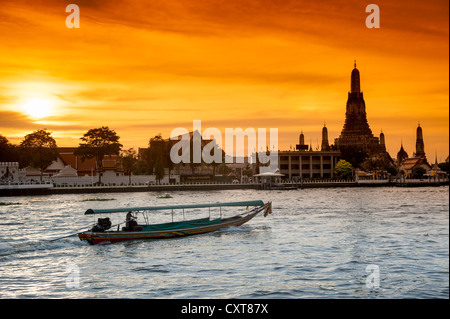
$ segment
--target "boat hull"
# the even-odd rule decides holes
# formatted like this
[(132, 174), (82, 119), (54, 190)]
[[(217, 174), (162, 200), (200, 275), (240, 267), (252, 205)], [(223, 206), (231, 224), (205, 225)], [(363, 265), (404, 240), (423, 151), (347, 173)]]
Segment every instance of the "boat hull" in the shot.
[(220, 220), (218, 223), (200, 226), (167, 230), (135, 231), (115, 231), (97, 232), (87, 231), (78, 234), (80, 240), (86, 241), (90, 244), (112, 243), (126, 241), (144, 239), (160, 239), (187, 236), (212, 232), (231, 226), (239, 226), (249, 221), (261, 212), (267, 209), (267, 205), (256, 208), (252, 211), (250, 213)]

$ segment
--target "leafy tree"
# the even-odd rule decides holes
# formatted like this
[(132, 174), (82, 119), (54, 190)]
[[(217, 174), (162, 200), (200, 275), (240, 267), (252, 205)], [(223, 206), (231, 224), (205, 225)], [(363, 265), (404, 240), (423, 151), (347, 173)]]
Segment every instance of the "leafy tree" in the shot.
[(122, 164), (125, 175), (129, 175), (129, 184), (131, 184), (131, 177), (132, 173), (136, 167), (137, 165), (136, 151), (132, 148), (122, 152)]
[(413, 173), (413, 177), (416, 178), (421, 179), (426, 173), (426, 169), (420, 166), (416, 167), (415, 167), (412, 172)]
[(170, 156), (170, 152), (171, 148), (177, 141), (173, 141), (169, 139), (169, 140), (165, 145), (165, 153), (164, 157), (167, 168), (168, 166), (169, 180), (170, 180), (171, 171), (172, 171), (175, 165), (172, 161)]
[(9, 143), (8, 139), (2, 135), (0, 135), (0, 159), (2, 159), (6, 154), (8, 150), (10, 144)]
[(143, 160), (137, 160), (132, 172), (135, 175), (150, 175), (150, 172), (147, 161)]
[(12, 154), (12, 146), (9, 142), (7, 138), (1, 135), (0, 136), (0, 162), (11, 162)]
[(247, 164), (245, 168), (242, 172), (242, 175), (249, 177), (252, 177), (253, 175), (253, 171), (249, 164)]
[(177, 141), (166, 140), (165, 141), (160, 132), (158, 134), (151, 138), (149, 142), (149, 148), (147, 154), (147, 162), (151, 172), (155, 177), (158, 182), (165, 176), (164, 168), (167, 167), (169, 171), (169, 180), (171, 171), (173, 169), (174, 165), (170, 157), (170, 150), (172, 146)]
[(233, 171), (231, 167), (230, 167), (224, 163), (220, 164), (219, 164), (217, 168), (217, 173), (220, 174), (227, 175), (231, 173)]
[(40, 180), (42, 181), (44, 171), (53, 161), (57, 159), (58, 153), (57, 149), (57, 145), (50, 132), (45, 129), (41, 129), (29, 134), (25, 136), (24, 140), (21, 142), (20, 146), (24, 153), (26, 158), (27, 163), (33, 167), (39, 168), (41, 173)]
[(384, 170), (385, 167), (383, 159), (379, 156), (371, 156), (373, 157), (368, 157), (361, 163), (361, 167), (366, 171), (373, 171)]
[(160, 132), (152, 138), (150, 138), (148, 151), (146, 157), (148, 165), (150, 169), (150, 173), (153, 174), (156, 167), (156, 163), (160, 160), (160, 164), (164, 167), (167, 166), (167, 145), (162, 136)]
[(110, 130), (108, 126), (104, 126), (100, 128), (91, 129), (80, 138), (84, 143), (80, 143), (78, 148), (75, 150), (74, 154), (81, 157), (82, 161), (88, 159), (95, 158), (99, 174), (99, 178), (98, 183), (101, 184), (101, 177), (103, 170), (103, 160), (105, 156), (119, 155), (122, 146), (119, 142), (120, 138), (114, 130)]
[(443, 163), (439, 163), (438, 166), (440, 169), (448, 174), (450, 173), (450, 167), (449, 162), (441, 162)]
[(353, 168), (351, 163), (347, 162), (348, 161), (341, 159), (336, 165), (334, 170), (334, 174), (339, 177), (345, 179), (351, 177), (352, 175)]
[(360, 166), (368, 156), (367, 152), (360, 148), (355, 146), (342, 146), (338, 149), (341, 151), (341, 158), (352, 164), (352, 166), (356, 167), (360, 167)]
[(160, 184), (161, 179), (163, 179), (165, 175), (165, 173), (164, 168), (161, 157), (156, 160), (154, 171), (156, 181), (157, 179), (158, 184)]
[(390, 176), (396, 176), (398, 173), (398, 171), (396, 167), (391, 165), (391, 166), (388, 167), (387, 170), (388, 173), (392, 175)]
[(18, 162), (20, 168), (24, 168), (30, 164), (30, 160), (25, 151), (18, 145), (11, 144), (6, 137), (0, 135), (0, 162)]

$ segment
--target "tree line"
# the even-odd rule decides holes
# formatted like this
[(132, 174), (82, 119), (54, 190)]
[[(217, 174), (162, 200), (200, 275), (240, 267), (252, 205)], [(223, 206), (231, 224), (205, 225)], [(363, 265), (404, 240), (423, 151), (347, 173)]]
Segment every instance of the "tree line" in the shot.
[[(164, 141), (163, 137), (159, 134), (149, 139), (149, 148), (144, 159), (138, 162), (136, 150), (132, 148), (123, 151), (123, 145), (119, 142), (120, 138), (115, 131), (106, 126), (101, 127), (88, 130), (80, 139), (81, 141), (75, 150), (73, 155), (80, 156), (81, 160), (94, 159), (96, 164), (98, 176), (98, 183), (101, 184), (102, 171), (104, 171), (103, 160), (106, 156), (120, 156), (123, 169), (125, 174), (131, 177), (133, 173), (155, 174), (158, 181), (165, 177), (164, 167), (169, 167), (169, 173), (173, 168), (173, 164), (170, 160), (170, 145)], [(53, 161), (57, 160), (58, 154), (58, 147), (56, 142), (52, 135), (47, 129), (40, 129), (26, 135), (19, 145), (11, 144), (5, 136), (0, 135), (0, 162), (19, 162), (19, 168), (23, 168), (29, 166), (40, 170), (41, 174), (41, 181), (45, 170)]]
[[(106, 126), (98, 128), (90, 129), (80, 138), (81, 142), (74, 152), (75, 156), (80, 156), (81, 160), (94, 159), (97, 167), (98, 183), (101, 184), (102, 173), (104, 170), (103, 161), (106, 156), (119, 155), (124, 174), (128, 176), (131, 183), (131, 175), (154, 175), (158, 183), (165, 177), (165, 168), (168, 168), (169, 178), (174, 165), (170, 158), (170, 149), (177, 141), (163, 138), (160, 132), (149, 139), (148, 148), (139, 161), (138, 154), (134, 148), (123, 150), (123, 145), (119, 142), (120, 138), (115, 131)], [(19, 145), (11, 144), (6, 137), (0, 134), (0, 162), (18, 162), (20, 169), (29, 166), (40, 170), (41, 174), (40, 178), (42, 182), (44, 170), (58, 158), (58, 146), (51, 133), (46, 129), (40, 129), (26, 135)], [(227, 174), (232, 171), (225, 163), (225, 152), (221, 149), (222, 155), (222, 164), (212, 163), (213, 174)], [(189, 165), (193, 175), (201, 163), (196, 163), (191, 159), (190, 163), (181, 165)], [(250, 177), (253, 171), (249, 167), (242, 173)], [(191, 139), (191, 150), (193, 146), (193, 139)]]

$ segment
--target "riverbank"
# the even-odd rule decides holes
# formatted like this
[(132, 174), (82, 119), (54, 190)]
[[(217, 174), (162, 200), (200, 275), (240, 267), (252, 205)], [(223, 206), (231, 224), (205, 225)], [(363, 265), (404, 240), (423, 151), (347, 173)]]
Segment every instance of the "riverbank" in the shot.
[(160, 192), (183, 191), (198, 191), (221, 190), (253, 189), (276, 190), (290, 190), (310, 188), (329, 188), (352, 187), (419, 187), (440, 186), (449, 185), (449, 181), (415, 180), (408, 180), (399, 182), (384, 180), (337, 181), (332, 181), (320, 180), (322, 181), (295, 182), (271, 185), (272, 186), (257, 184), (172, 184), (156, 185), (104, 186), (68, 186), (45, 188), (22, 188), (18, 189), (12, 188), (0, 189), (0, 197), (7, 196), (51, 195), (60, 194), (109, 193), (140, 192)]

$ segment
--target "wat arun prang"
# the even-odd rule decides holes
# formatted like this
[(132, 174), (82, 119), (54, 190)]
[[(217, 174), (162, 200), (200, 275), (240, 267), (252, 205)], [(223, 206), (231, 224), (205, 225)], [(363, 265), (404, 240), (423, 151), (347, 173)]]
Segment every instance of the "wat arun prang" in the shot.
[(339, 149), (342, 152), (351, 152), (362, 151), (368, 157), (377, 157), (388, 163), (393, 163), (392, 159), (386, 151), (385, 142), (383, 133), (380, 134), (380, 138), (374, 136), (369, 126), (367, 119), (365, 103), (360, 87), (360, 73), (356, 66), (356, 60), (351, 75), (351, 90), (348, 94), (348, 98), (346, 108), (346, 114), (344, 126), (339, 137), (335, 139), (335, 148)]

